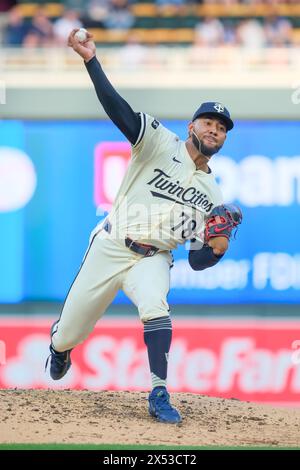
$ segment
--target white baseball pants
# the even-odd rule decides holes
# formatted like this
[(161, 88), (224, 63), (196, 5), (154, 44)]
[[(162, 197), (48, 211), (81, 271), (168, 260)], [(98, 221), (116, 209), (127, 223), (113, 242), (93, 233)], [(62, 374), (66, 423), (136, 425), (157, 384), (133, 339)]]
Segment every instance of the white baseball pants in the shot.
[(92, 331), (96, 323), (102, 316), (121, 288), (137, 307), (142, 323), (155, 318), (169, 315), (169, 307), (167, 301), (170, 283), (170, 267), (172, 263), (172, 254), (168, 251), (157, 252), (153, 257), (144, 257), (135, 253), (126, 247), (123, 240), (116, 240), (102, 229), (93, 237), (78, 274), (73, 283), (68, 294), (58, 323), (52, 338), (52, 343), (55, 350), (59, 352), (71, 349), (85, 340)]

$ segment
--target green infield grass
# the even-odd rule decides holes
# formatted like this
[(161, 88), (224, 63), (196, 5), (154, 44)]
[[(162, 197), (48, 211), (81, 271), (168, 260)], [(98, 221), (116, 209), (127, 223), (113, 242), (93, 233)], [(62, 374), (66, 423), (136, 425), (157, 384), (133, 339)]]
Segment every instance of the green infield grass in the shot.
[(111, 450), (111, 451), (118, 450), (188, 450), (190, 451), (195, 450), (299, 450), (299, 447), (254, 446), (181, 446), (158, 446), (136, 445), (121, 445), (103, 444), (99, 445), (93, 444), (56, 444), (0, 444), (0, 451), (3, 450), (92, 450), (96, 451)]

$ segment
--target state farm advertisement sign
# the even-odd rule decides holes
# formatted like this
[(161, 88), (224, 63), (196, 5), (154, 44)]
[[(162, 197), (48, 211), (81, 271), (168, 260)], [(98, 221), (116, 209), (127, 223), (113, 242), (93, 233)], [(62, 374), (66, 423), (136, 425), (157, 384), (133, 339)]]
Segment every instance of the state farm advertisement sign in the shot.
[[(175, 318), (173, 322), (173, 339), (169, 362), (169, 391), (190, 392), (200, 394), (251, 401), (282, 404), (300, 405), (300, 321), (266, 320), (204, 320), (192, 319), (183, 321)], [(151, 386), (147, 354), (143, 339), (143, 329), (138, 320), (113, 319), (100, 321), (89, 338), (72, 351), (72, 367), (62, 381), (54, 382), (44, 368), (49, 349), (49, 329), (54, 319), (22, 319), (1, 318), (0, 323), (0, 388), (50, 388), (54, 389), (67, 388), (97, 390), (149, 390)]]

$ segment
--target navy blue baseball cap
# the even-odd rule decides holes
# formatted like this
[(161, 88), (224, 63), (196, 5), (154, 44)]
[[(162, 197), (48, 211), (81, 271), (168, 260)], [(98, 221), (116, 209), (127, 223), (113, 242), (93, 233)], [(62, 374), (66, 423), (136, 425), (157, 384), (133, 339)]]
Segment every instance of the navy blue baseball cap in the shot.
[(226, 126), (227, 131), (231, 130), (234, 126), (234, 124), (232, 120), (231, 119), (230, 114), (226, 107), (222, 104), (217, 102), (206, 102), (201, 104), (201, 105), (195, 113), (192, 119), (192, 121), (206, 114), (214, 115), (219, 118), (223, 120)]

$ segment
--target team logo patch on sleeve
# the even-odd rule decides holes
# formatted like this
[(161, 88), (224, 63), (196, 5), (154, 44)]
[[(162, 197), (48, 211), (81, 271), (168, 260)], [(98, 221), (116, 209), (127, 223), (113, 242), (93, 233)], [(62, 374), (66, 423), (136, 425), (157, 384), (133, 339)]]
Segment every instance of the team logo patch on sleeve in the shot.
[(157, 128), (159, 125), (160, 124), (159, 121), (158, 121), (155, 119), (154, 119), (151, 124), (151, 125), (154, 129), (158, 129)]

